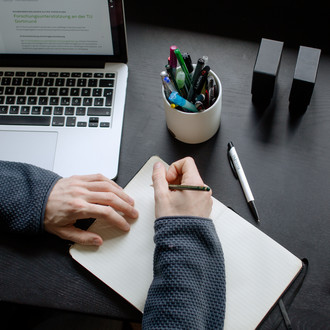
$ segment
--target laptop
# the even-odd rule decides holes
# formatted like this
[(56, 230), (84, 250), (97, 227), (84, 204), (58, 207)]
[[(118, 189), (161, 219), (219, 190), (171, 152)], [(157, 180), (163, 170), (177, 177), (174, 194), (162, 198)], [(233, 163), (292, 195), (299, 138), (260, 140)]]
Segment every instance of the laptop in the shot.
[(14, 0), (0, 0), (0, 159), (4, 160), (30, 163), (55, 172), (64, 177), (75, 175), (101, 173), (111, 179), (117, 177), (128, 73), (126, 31), (124, 15), (123, 0), (30, 0), (26, 1)]

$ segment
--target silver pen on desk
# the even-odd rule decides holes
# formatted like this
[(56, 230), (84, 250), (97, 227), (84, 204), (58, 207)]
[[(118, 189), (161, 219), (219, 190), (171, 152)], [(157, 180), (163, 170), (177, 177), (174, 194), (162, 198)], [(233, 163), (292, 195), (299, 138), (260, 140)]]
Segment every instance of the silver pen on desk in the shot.
[(254, 217), (258, 222), (260, 221), (258, 213), (252, 192), (250, 188), (243, 169), (238, 156), (235, 148), (232, 142), (228, 142), (228, 157), (230, 165), (233, 171), (234, 175), (239, 181), (243, 190), (246, 199), (252, 213)]

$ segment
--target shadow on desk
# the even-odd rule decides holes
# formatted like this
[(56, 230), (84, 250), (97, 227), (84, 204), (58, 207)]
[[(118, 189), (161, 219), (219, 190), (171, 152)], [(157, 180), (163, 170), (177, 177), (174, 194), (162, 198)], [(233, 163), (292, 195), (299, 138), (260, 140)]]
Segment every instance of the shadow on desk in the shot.
[(2, 266), (0, 284), (0, 301), (5, 301), (11, 303), (66, 311), (70, 311), (102, 317), (141, 322), (142, 314), (117, 294), (72, 259), (68, 252), (70, 243), (48, 233), (41, 236), (22, 236), (6, 234), (0, 234), (0, 246), (4, 252), (2, 256)]
[(103, 317), (99, 317), (95, 316), (57, 310), (52, 309), (28, 306), (2, 302), (0, 304), (1, 328), (3, 330), (21, 329), (24, 330), (87, 330), (93, 329), (98, 330), (133, 330), (129, 324), (118, 320), (114, 320)]
[(319, 3), (315, 2), (299, 1), (273, 0), (264, 2), (256, 1), (206, 0), (202, 2), (195, 0), (181, 0), (179, 8), (176, 1), (168, 1), (160, 6), (158, 2), (150, 0), (143, 1), (143, 3), (133, 0), (125, 0), (125, 7), (127, 20), (132, 21), (207, 33), (254, 41), (260, 41), (261, 37), (283, 41), (287, 46), (296, 47), (300, 45), (319, 48), (324, 52), (330, 52), (329, 36), (330, 26), (330, 6), (328, 2)]

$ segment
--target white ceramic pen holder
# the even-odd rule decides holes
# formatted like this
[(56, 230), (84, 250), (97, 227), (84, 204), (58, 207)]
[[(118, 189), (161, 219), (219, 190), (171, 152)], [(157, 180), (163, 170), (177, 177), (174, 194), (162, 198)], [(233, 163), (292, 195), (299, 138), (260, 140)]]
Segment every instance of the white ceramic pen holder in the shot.
[(166, 98), (163, 86), (162, 89), (162, 95), (164, 103), (167, 127), (171, 134), (177, 139), (183, 142), (191, 144), (198, 144), (206, 141), (215, 135), (220, 125), (220, 118), (222, 106), (222, 88), (220, 80), (214, 72), (210, 70), (209, 74), (213, 76), (218, 87), (218, 95), (214, 104), (205, 110), (197, 113), (185, 112), (179, 110), (171, 107), (171, 105)]

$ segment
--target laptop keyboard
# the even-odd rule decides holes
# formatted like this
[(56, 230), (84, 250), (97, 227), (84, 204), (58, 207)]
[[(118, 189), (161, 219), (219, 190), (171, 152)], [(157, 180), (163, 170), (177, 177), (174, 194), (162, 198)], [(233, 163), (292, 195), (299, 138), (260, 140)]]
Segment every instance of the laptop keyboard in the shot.
[(64, 72), (0, 71), (0, 125), (21, 125), (44, 126), (71, 127), (98, 127), (109, 128), (111, 125), (111, 121), (113, 98), (113, 94), (115, 83), (115, 73), (68, 72)]

